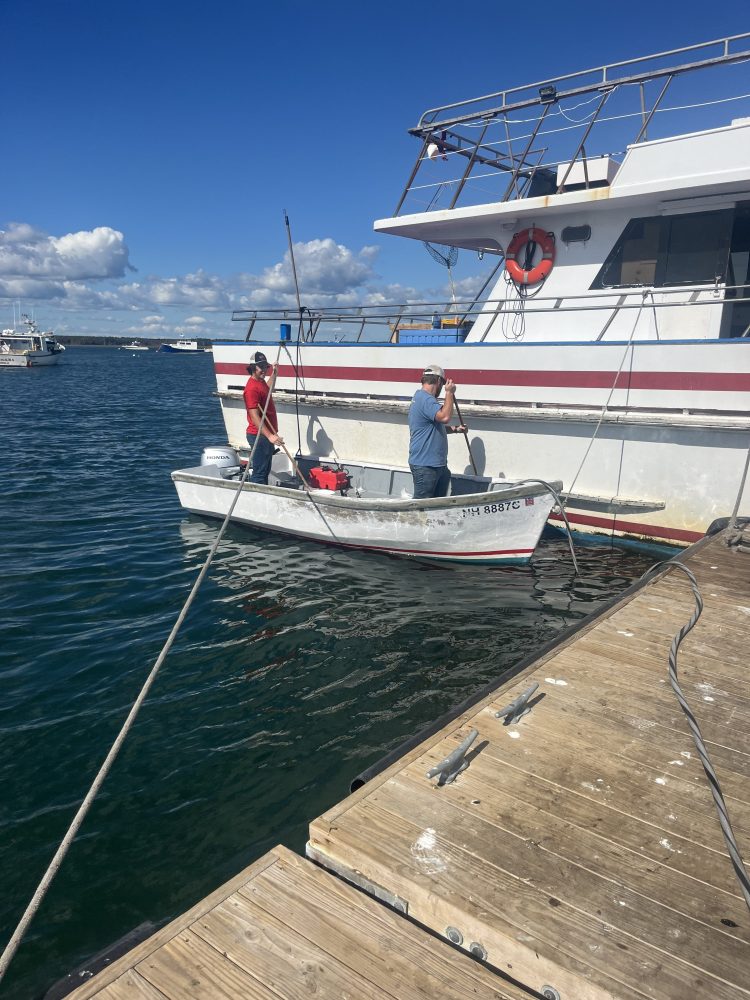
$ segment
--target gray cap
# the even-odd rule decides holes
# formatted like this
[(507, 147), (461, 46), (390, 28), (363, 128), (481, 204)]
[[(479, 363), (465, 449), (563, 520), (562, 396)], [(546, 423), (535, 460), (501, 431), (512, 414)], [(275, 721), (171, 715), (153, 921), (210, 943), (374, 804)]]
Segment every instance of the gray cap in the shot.
[(426, 376), (435, 376), (440, 377), (444, 381), (446, 380), (443, 368), (437, 365), (429, 365), (424, 370), (422, 374), (423, 381)]

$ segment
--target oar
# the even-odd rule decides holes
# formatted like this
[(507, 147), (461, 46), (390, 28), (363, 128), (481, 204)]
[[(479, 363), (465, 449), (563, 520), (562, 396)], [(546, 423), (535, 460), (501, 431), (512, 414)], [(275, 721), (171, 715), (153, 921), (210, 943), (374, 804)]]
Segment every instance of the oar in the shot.
[(458, 402), (454, 394), (454, 403), (459, 421), (464, 428), (463, 432), (469, 453), (470, 461), (475, 475), (479, 476), (478, 470), (474, 458), (468, 436), (468, 432), (464, 424)]
[(310, 491), (310, 485), (305, 477), (296, 461), (282, 441), (281, 443), (281, 447), (289, 459), (296, 473), (300, 478), (306, 490)]

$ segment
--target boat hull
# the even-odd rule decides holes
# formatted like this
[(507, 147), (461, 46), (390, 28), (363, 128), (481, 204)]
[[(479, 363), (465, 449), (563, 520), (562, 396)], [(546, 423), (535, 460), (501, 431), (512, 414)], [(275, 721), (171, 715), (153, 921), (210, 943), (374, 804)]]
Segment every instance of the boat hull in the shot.
[[(424, 501), (405, 499), (368, 499), (253, 484), (244, 483), (231, 518), (234, 523), (271, 530), (315, 541), (403, 557), (443, 561), (500, 564), (528, 562), (539, 540), (555, 499), (545, 488), (537, 485)], [(215, 466), (205, 466), (172, 473), (181, 505), (192, 513), (225, 518), (238, 489), (239, 480), (223, 479)]]
[[(433, 346), (300, 344), (299, 379), (295, 382), (294, 355), (283, 352), (275, 396), (281, 434), (289, 441), (303, 440), (308, 450), (322, 456), (353, 453), (370, 462), (387, 462), (408, 453), (407, 406), (425, 359), (442, 366), (458, 383), (462, 417), (469, 424), (472, 449), (482, 475), (520, 478), (540, 468), (572, 492), (589, 498), (568, 504), (569, 519), (580, 532), (676, 545), (690, 544), (702, 536), (715, 519), (729, 515), (737, 502), (750, 435), (750, 340), (689, 343), (525, 345), (515, 344)], [(214, 347), (216, 378), (230, 445), (245, 447), (246, 414), (242, 398), (243, 368), (256, 345), (222, 344)], [(465, 442), (458, 435), (449, 439), (449, 464), (452, 472), (464, 472), (468, 458)], [(750, 508), (750, 479), (746, 484), (740, 510)]]
[(62, 352), (10, 352), (0, 354), (0, 368), (24, 368), (48, 366), (58, 364)]
[(160, 353), (185, 354), (196, 355), (205, 353), (204, 348), (199, 348), (183, 347), (178, 345), (168, 344), (162, 344), (158, 349)]

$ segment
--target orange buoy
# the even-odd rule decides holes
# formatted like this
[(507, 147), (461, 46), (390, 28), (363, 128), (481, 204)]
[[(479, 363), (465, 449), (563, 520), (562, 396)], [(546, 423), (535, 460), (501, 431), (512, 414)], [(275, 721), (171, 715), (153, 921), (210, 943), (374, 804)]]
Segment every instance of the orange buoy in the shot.
[[(506, 253), (506, 270), (514, 282), (519, 285), (531, 285), (539, 283), (548, 277), (554, 267), (555, 247), (554, 234), (545, 231), (537, 227), (533, 227), (514, 234)], [(542, 250), (542, 257), (539, 263), (529, 270), (524, 270), (518, 262), (518, 258), (522, 250), (530, 243), (538, 244)]]

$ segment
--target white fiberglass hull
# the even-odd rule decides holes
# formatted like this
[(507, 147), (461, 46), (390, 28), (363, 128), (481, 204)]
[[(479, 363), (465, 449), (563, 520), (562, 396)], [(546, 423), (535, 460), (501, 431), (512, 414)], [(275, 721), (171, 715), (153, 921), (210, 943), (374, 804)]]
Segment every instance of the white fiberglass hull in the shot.
[[(275, 395), (282, 437), (317, 455), (356, 454), (370, 462), (388, 462), (408, 453), (407, 404), (418, 382), (420, 368), (426, 361), (441, 365), (458, 382), (458, 398), (481, 475), (522, 478), (538, 468), (589, 500), (572, 501), (566, 508), (572, 524), (582, 532), (683, 545), (698, 540), (716, 518), (728, 516), (735, 507), (750, 439), (750, 340), (689, 343), (444, 345), (300, 345), (299, 378), (295, 380), (296, 344), (283, 351)], [(256, 344), (221, 344), (213, 349), (216, 376), (229, 443), (238, 448), (246, 447), (246, 417), (241, 391), (247, 378), (244, 368)], [(453, 472), (463, 472), (469, 463), (465, 442), (458, 435), (449, 439), (449, 465)], [(750, 479), (740, 503), (740, 514), (750, 513)], [(262, 347), (271, 358), (274, 344)]]
[[(268, 529), (316, 541), (406, 557), (460, 562), (503, 563), (523, 563), (530, 560), (555, 500), (545, 488), (536, 485), (518, 486), (490, 492), (423, 501), (404, 499), (367, 499), (318, 491), (308, 492), (280, 487), (260, 486), (245, 482), (232, 515), (232, 522)], [(194, 513), (224, 518), (236, 494), (239, 480), (223, 479), (214, 465), (176, 471), (172, 475), (182, 507)]]
[(46, 366), (57, 364), (61, 356), (61, 352), (12, 352), (0, 353), (0, 367), (15, 368), (24, 368)]

